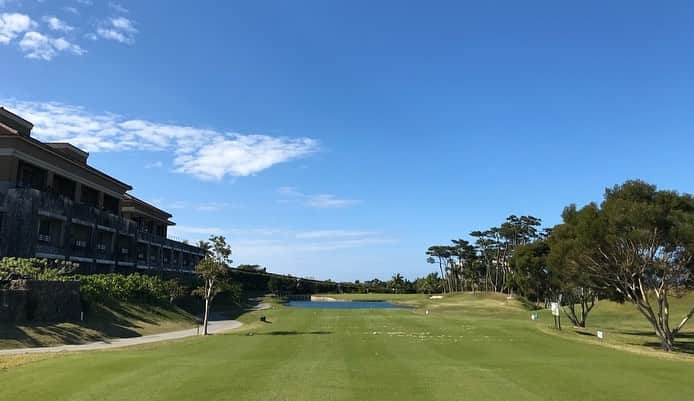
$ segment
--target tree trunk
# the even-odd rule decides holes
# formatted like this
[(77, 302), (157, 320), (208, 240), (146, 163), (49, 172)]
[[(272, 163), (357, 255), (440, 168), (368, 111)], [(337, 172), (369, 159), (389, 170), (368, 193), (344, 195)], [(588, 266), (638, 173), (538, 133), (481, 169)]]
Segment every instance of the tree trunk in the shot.
[(208, 335), (208, 323), (209, 307), (210, 301), (209, 303), (209, 298), (206, 297), (205, 300), (204, 323), (203, 321), (203, 335)]
[(444, 274), (443, 266), (442, 265), (441, 260), (439, 260), (439, 265), (441, 274), (441, 278), (443, 281), (443, 293), (446, 294), (446, 278)]

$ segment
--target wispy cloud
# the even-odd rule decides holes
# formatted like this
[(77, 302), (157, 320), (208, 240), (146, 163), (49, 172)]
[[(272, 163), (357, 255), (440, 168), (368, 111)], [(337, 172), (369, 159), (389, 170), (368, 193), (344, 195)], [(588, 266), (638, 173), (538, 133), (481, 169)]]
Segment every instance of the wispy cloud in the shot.
[(233, 207), (232, 203), (224, 202), (203, 202), (199, 203), (195, 202), (175, 201), (171, 202), (166, 202), (159, 200), (155, 203), (160, 207), (166, 209), (176, 210), (187, 209), (194, 210), (200, 212), (217, 212)]
[(236, 251), (255, 254), (261, 257), (277, 252), (320, 252), (369, 247), (378, 245), (393, 244), (398, 241), (393, 238), (387, 237), (375, 231), (334, 229), (335, 230), (315, 230), (301, 231), (278, 229), (254, 229), (210, 227), (174, 226), (170, 230), (176, 236), (193, 236), (196, 240), (205, 239), (210, 235), (225, 235)]
[(69, 6), (64, 6), (66, 7), (62, 7), (62, 10), (75, 15), (79, 15), (80, 13), (78, 9), (77, 11), (77, 8)]
[(110, 40), (126, 44), (135, 44), (135, 36), (138, 32), (133, 21), (124, 17), (117, 17), (115, 18), (109, 18), (108, 20), (101, 22), (97, 28), (96, 34), (103, 39)]
[(64, 21), (54, 16), (44, 16), (42, 19), (47, 25), (51, 30), (56, 31), (64, 32), (66, 33), (74, 30), (74, 27), (71, 26)]
[(119, 151), (171, 151), (174, 171), (205, 180), (219, 180), (231, 176), (247, 176), (256, 174), (278, 164), (292, 161), (318, 150), (317, 140), (305, 137), (293, 138), (253, 134), (249, 135), (214, 130), (185, 125), (167, 124), (138, 119), (128, 119), (112, 113), (91, 113), (81, 107), (53, 102), (46, 103), (21, 101), (10, 99), (0, 100), (5, 106), (34, 123), (34, 135), (43, 140), (69, 142), (90, 152)]
[(53, 59), (58, 53), (63, 52), (78, 55), (86, 53), (79, 45), (72, 43), (63, 38), (55, 38), (47, 36), (37, 32), (32, 31), (26, 33), (19, 43), (19, 47), (25, 54), (27, 58), (44, 60), (48, 61)]
[(109, 2), (107, 6), (117, 12), (122, 13), (127, 13), (130, 11), (119, 3), (111, 2)]
[(380, 233), (372, 231), (352, 230), (315, 230), (313, 231), (306, 231), (300, 232), (296, 234), (296, 238), (304, 239), (345, 238), (349, 238), (360, 237), (364, 238), (368, 237), (372, 237)]
[(204, 227), (186, 226), (177, 225), (169, 228), (169, 232), (175, 235), (193, 235), (200, 239), (205, 239), (211, 235), (215, 235), (224, 234), (225, 230), (221, 228), (215, 227)]
[(196, 211), (207, 212), (215, 212), (223, 210), (231, 206), (231, 204), (224, 202), (219, 202), (221, 203), (212, 202), (214, 203), (210, 203), (200, 204), (195, 207)]
[(331, 194), (309, 194), (303, 193), (292, 187), (282, 187), (277, 190), (278, 192), (285, 197), (279, 201), (282, 202), (297, 202), (309, 207), (318, 208), (341, 208), (355, 205), (362, 201), (351, 199), (343, 199)]
[(159, 168), (163, 167), (164, 163), (160, 161), (156, 161), (154, 162), (148, 163), (143, 166), (147, 169)]

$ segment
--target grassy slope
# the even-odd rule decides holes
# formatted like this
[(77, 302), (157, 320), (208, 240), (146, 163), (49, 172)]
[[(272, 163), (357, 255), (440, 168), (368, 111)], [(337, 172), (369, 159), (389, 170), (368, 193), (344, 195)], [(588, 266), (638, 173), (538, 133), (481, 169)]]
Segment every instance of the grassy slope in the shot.
[[(562, 316), (563, 331), (559, 333), (553, 330), (546, 331), (574, 339), (640, 353), (647, 353), (661, 357), (660, 344), (655, 335), (653, 329), (631, 303), (620, 304), (609, 302), (599, 302), (588, 316), (586, 328), (574, 328), (568, 319)], [(694, 303), (694, 293), (690, 293), (683, 297), (671, 299), (671, 325), (675, 326)], [(694, 354), (694, 321), (690, 321), (683, 331), (676, 339), (679, 357), (685, 354)], [(543, 311), (541, 315), (545, 322), (552, 322), (552, 317), (548, 311)], [(601, 341), (595, 336), (598, 329), (604, 330), (605, 338)]]
[[(0, 399), (17, 400), (240, 400), (459, 400), (678, 400), (691, 399), (691, 373), (694, 369), (694, 358), (673, 360), (617, 350), (546, 333), (538, 329), (548, 321), (530, 322), (529, 313), (502, 297), (463, 295), (432, 302), (421, 296), (398, 296), (399, 300), (425, 306), (433, 312), (427, 317), (419, 310), (322, 310), (276, 307), (269, 311), (248, 313), (241, 318), (249, 323), (240, 331), (225, 335), (190, 339), (117, 351), (105, 351), (57, 356), (0, 373)], [(259, 313), (266, 314), (272, 323), (262, 325), (256, 322)]]
[(0, 348), (38, 347), (65, 344), (76, 344), (120, 337), (132, 337), (162, 332), (186, 329), (195, 326), (195, 319), (192, 315), (181, 309), (173, 306), (151, 306), (123, 303), (116, 306), (99, 306), (94, 313), (89, 314), (87, 321), (83, 323), (38, 324), (27, 324), (23, 325), (5, 324), (0, 324)]

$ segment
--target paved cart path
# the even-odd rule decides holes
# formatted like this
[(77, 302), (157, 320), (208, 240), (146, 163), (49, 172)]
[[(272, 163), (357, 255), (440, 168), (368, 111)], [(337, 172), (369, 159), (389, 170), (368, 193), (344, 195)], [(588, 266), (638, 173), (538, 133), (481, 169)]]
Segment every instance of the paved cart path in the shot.
[[(48, 347), (21, 348), (0, 350), (0, 356), (5, 355), (30, 354), (41, 353), (52, 353), (76, 351), (84, 351), (110, 349), (177, 339), (199, 335), (203, 327), (190, 329), (147, 335), (138, 337), (113, 339), (82, 344), (72, 345), (64, 345)], [(208, 333), (213, 334), (221, 333), (241, 327), (242, 323), (236, 320), (217, 320), (215, 321), (210, 321), (208, 327)], [(269, 304), (261, 303), (250, 310), (263, 310), (271, 308)]]

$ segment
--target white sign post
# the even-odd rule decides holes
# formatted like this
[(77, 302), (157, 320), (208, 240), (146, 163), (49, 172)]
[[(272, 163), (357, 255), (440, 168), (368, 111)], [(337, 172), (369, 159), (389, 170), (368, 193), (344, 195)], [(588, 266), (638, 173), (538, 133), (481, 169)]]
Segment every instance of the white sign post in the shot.
[(557, 327), (560, 331), (561, 329), (560, 314), (560, 309), (559, 302), (552, 302), (551, 305), (551, 311), (554, 318), (555, 326), (556, 329)]
[(551, 311), (553, 316), (559, 316), (559, 306), (557, 302), (552, 302), (551, 305)]

